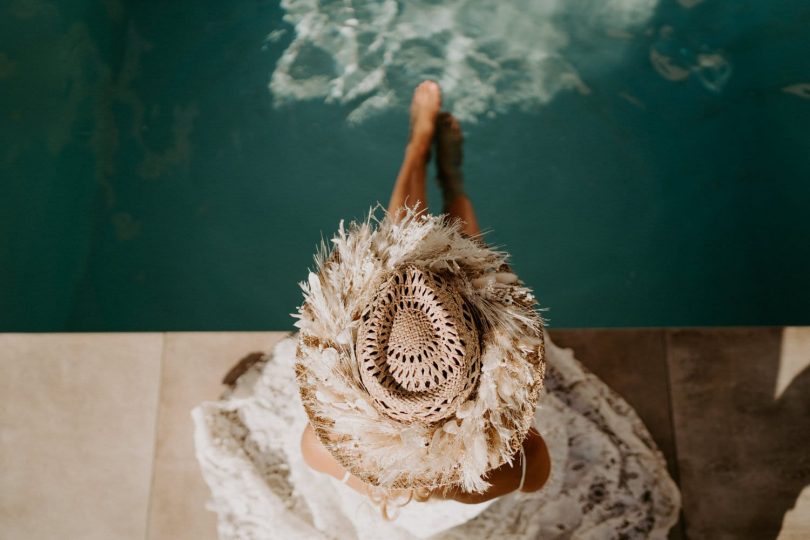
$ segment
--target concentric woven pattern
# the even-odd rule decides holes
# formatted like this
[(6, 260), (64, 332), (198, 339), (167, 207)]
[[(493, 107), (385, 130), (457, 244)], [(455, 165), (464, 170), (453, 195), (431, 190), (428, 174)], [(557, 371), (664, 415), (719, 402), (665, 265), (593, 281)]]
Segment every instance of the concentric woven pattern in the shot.
[(398, 421), (432, 423), (450, 416), (472, 393), (480, 375), (480, 358), (478, 330), (470, 308), (451, 283), (437, 274), (411, 265), (405, 265), (391, 273), (378, 289), (362, 314), (362, 324), (357, 338), (356, 347), (361, 379), (380, 412)]

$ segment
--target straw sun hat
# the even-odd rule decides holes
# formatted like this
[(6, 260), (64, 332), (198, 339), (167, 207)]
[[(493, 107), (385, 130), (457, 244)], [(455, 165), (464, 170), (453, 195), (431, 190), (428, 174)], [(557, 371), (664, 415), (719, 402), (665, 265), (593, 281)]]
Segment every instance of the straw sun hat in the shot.
[(345, 469), (369, 484), (383, 489), (436, 488), (456, 485), (469, 492), (486, 490), (490, 485), (484, 478), (487, 472), (511, 461), (531, 426), (544, 374), (543, 321), (535, 309), (535, 297), (509, 269), (506, 255), (460, 233), (460, 224), (444, 216), (434, 216), (407, 209), (407, 216), (396, 222), (386, 215), (380, 221), (373, 210), (363, 223), (352, 222), (346, 230), (342, 221), (329, 250), (324, 243), (315, 257), (316, 267), (302, 287), (305, 299), (298, 311), (296, 326), (300, 329), (295, 370), (302, 402), (319, 440)]

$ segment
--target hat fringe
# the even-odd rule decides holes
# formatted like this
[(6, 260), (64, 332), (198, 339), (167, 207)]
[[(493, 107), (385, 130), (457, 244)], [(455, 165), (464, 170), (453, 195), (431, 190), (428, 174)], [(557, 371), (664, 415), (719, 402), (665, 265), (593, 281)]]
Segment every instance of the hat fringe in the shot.
[[(413, 487), (434, 488), (456, 484), (468, 492), (483, 492), (491, 485), (484, 479), (488, 471), (512, 460), (533, 420), (544, 371), (543, 319), (535, 308), (535, 296), (508, 268), (508, 254), (462, 234), (460, 220), (420, 213), (417, 207), (407, 207), (405, 216), (396, 221), (377, 204), (362, 222), (341, 223), (329, 247), (323, 240), (314, 258), (315, 267), (300, 285), (305, 297), (294, 324), (300, 329), (296, 373), (303, 404), (322, 443), (346, 469), (369, 484), (393, 490)], [(362, 383), (354, 347), (362, 311), (385, 276), (405, 263), (422, 267), (451, 279), (482, 322), (481, 375), (477, 389), (450, 417), (429, 424), (400, 422), (378, 412)]]

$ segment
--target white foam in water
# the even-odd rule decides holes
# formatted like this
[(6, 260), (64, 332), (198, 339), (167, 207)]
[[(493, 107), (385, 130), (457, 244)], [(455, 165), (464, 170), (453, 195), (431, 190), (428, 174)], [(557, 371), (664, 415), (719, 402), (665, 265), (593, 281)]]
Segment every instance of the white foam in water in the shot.
[(658, 0), (441, 0), (375, 1), (283, 0), (281, 4), (286, 13), (285, 20), (295, 27), (295, 37), (278, 62), (269, 85), (278, 106), (297, 100), (323, 99), (327, 102), (348, 105), (351, 111), (347, 120), (357, 123), (380, 111), (408, 102), (414, 85), (424, 78), (436, 79), (443, 89), (445, 107), (463, 120), (472, 121), (517, 107), (530, 108), (547, 103), (559, 91), (571, 88), (587, 94), (590, 90), (562, 54), (569, 41), (569, 35), (563, 28), (576, 28), (578, 32), (625, 35), (647, 22)]

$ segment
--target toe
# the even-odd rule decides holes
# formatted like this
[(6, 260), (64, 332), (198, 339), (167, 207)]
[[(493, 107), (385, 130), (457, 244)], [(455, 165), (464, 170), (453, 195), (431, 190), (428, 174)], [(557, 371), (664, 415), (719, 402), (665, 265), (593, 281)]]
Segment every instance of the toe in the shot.
[(439, 91), (439, 84), (432, 80), (425, 80), (419, 85), (424, 88), (433, 92)]
[(441, 93), (440, 86), (435, 81), (431, 80), (425, 80), (419, 85), (419, 89), (426, 95), (426, 97), (432, 101), (441, 102)]

